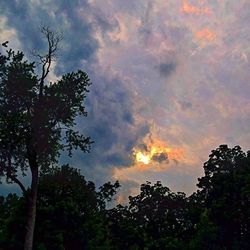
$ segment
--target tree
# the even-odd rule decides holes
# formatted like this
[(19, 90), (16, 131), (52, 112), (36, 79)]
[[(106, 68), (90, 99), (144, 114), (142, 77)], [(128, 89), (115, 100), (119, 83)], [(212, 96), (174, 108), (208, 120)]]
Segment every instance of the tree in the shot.
[(149, 182), (141, 185), (141, 192), (135, 197), (130, 196), (128, 206), (123, 206), (119, 205), (108, 212), (109, 218), (111, 222), (111, 226), (112, 238), (118, 249), (126, 248), (129, 249), (183, 249), (185, 241), (186, 233), (190, 226), (187, 217), (187, 200), (184, 193), (172, 193), (169, 188), (165, 187), (159, 181), (153, 185)]
[(189, 246), (191, 250), (197, 250), (202, 249), (206, 250), (215, 249), (221, 249), (219, 248), (218, 239), (218, 229), (214, 223), (213, 223), (209, 220), (208, 211), (205, 210), (202, 214), (201, 214), (199, 223), (197, 223), (196, 227), (196, 231), (193, 236), (193, 238), (190, 242), (190, 246)]
[(23, 236), (24, 238), (23, 226), (25, 223), (25, 213), (24, 213), (26, 206), (25, 200), (23, 197), (19, 197), (15, 194), (8, 194), (8, 197), (1, 197), (0, 208), (0, 250), (6, 250), (21, 249), (23, 246)]
[[(158, 182), (152, 185), (149, 181), (141, 185), (141, 192), (137, 195), (129, 198), (129, 203), (123, 206), (119, 205), (111, 209), (106, 209), (106, 203), (111, 200), (120, 186), (118, 182), (112, 183), (108, 182), (96, 190), (94, 183), (86, 181), (79, 171), (66, 165), (60, 167), (54, 166), (40, 170), (37, 201), (37, 219), (34, 249), (125, 249), (188, 249), (237, 249), (246, 250), (250, 248), (250, 152), (243, 152), (239, 146), (232, 148), (222, 145), (213, 151), (208, 160), (204, 165), (205, 175), (200, 179), (198, 184), (199, 190), (187, 198), (184, 193), (179, 192), (175, 193)], [(23, 235), (24, 213), (26, 207), (25, 198), (9, 194), (6, 198), (0, 197), (0, 249), (12, 250), (21, 248)]]
[[(109, 235), (108, 224), (105, 212), (105, 204), (116, 193), (117, 185), (117, 181), (113, 184), (107, 183), (102, 186), (97, 191), (93, 182), (87, 182), (78, 170), (64, 164), (63, 166), (50, 168), (46, 173), (41, 173), (38, 188), (37, 208), (36, 229), (34, 235), (34, 249), (63, 249), (67, 250), (88, 249), (112, 249), (111, 244), (111, 239)], [(22, 228), (25, 216), (23, 212), (25, 209), (24, 197), (19, 197), (10, 194), (4, 199), (0, 197), (0, 249), (13, 250), (21, 248), (23, 235)]]
[(246, 153), (238, 146), (230, 148), (226, 145), (221, 145), (217, 149), (212, 151), (208, 161), (204, 165), (205, 176), (199, 179), (198, 187), (200, 188), (199, 193), (201, 202), (208, 211), (207, 217), (212, 223), (218, 227), (219, 241), (218, 245), (220, 245), (221, 249), (250, 249), (250, 183), (250, 150)]
[(103, 204), (104, 200), (100, 199), (101, 193), (96, 191), (95, 186), (93, 182), (87, 182), (77, 169), (72, 168), (67, 165), (63, 165), (61, 168), (55, 167), (46, 173), (41, 175), (39, 185), (39, 193), (37, 205), (39, 212), (37, 218), (37, 226), (35, 236), (35, 245), (37, 248), (42, 247), (46, 249), (76, 249), (91, 249), (92, 242), (95, 242), (94, 246), (98, 246), (98, 244), (105, 245), (105, 236), (107, 233), (105, 229), (105, 214), (102, 212), (104, 208)]
[(55, 167), (40, 176), (39, 189), (39, 194), (37, 202), (37, 224), (35, 236), (35, 246), (44, 246), (45, 249), (53, 248), (54, 249), (81, 249), (88, 244), (86, 239), (87, 231), (86, 225), (87, 221), (96, 216), (98, 216), (98, 201), (97, 194), (95, 190), (95, 185), (91, 182), (87, 182), (77, 169), (72, 168), (67, 165), (63, 165), (62, 167)]
[[(61, 37), (58, 33), (52, 31), (48, 28), (44, 27), (42, 33), (46, 39), (48, 46), (48, 50), (45, 55), (37, 54), (40, 61), (41, 69), (40, 76), (36, 72), (36, 67), (34, 62), (28, 62), (24, 57), (23, 52), (15, 52), (11, 49), (7, 49), (6, 54), (0, 54), (0, 175), (6, 177), (7, 182), (18, 184), (26, 197), (28, 202), (28, 211), (26, 227), (26, 232), (24, 244), (24, 249), (28, 250), (32, 249), (36, 214), (36, 210), (37, 190), (39, 178), (39, 173), (49, 168), (56, 162), (61, 150), (67, 150), (69, 155), (72, 156), (72, 150), (79, 148), (84, 152), (90, 151), (91, 139), (74, 130), (75, 118), (80, 115), (87, 116), (83, 102), (86, 96), (90, 82), (87, 74), (80, 70), (63, 75), (60, 80), (54, 83), (47, 83), (47, 77), (51, 68), (52, 61), (55, 60), (56, 54)], [(31, 184), (28, 190), (18, 178), (18, 173), (26, 174), (29, 169), (31, 172)]]

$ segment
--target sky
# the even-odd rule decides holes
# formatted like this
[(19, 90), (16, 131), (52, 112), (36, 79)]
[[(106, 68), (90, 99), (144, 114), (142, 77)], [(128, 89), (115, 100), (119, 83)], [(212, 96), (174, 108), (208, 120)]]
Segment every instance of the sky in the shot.
[[(227, 144), (231, 147), (239, 145), (245, 150), (250, 149), (250, 72), (249, 68), (250, 64), (250, 0), (96, 0), (2, 0), (0, 4), (0, 42), (9, 41), (10, 47), (24, 51), (29, 59), (34, 60), (30, 52), (33, 48), (43, 52), (46, 48), (38, 28), (44, 25), (63, 33), (58, 60), (54, 63), (48, 81), (56, 81), (62, 74), (80, 69), (87, 72), (92, 82), (86, 103), (88, 117), (77, 121), (77, 129), (89, 136), (95, 141), (90, 154), (75, 153), (71, 160), (63, 156), (62, 161), (68, 162), (73, 166), (81, 169), (86, 178), (93, 181), (98, 185), (117, 179), (121, 182), (122, 186), (119, 202), (123, 202), (128, 195), (137, 193), (139, 185), (147, 181), (155, 182), (159, 180), (174, 191), (183, 191), (189, 194), (196, 190), (197, 178), (203, 175), (203, 164), (208, 158), (210, 152), (221, 144)], [(10, 186), (1, 185), (6, 192), (14, 189)]]

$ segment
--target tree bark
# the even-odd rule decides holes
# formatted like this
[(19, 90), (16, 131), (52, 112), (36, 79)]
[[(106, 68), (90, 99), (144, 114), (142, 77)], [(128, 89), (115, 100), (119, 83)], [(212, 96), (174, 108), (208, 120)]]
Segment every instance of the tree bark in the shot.
[(36, 215), (36, 205), (37, 199), (38, 179), (38, 166), (36, 160), (30, 164), (32, 176), (31, 187), (30, 193), (28, 199), (28, 212), (26, 224), (26, 230), (24, 246), (24, 250), (32, 250), (33, 248), (33, 241), (35, 225)]

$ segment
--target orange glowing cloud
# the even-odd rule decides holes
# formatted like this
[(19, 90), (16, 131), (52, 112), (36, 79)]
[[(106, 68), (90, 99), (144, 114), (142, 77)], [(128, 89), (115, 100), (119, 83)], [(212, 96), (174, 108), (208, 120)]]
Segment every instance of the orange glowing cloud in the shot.
[(176, 166), (178, 162), (185, 163), (185, 158), (184, 149), (180, 148), (172, 147), (165, 142), (159, 139), (151, 134), (148, 134), (141, 143), (134, 147), (131, 156), (133, 159), (133, 163), (131, 166), (124, 168), (113, 168), (113, 178), (120, 180), (130, 180), (136, 181), (136, 176), (140, 175), (141, 172), (156, 172), (154, 173), (165, 171), (172, 166)]
[(134, 159), (134, 161), (132, 165), (128, 167), (122, 168), (113, 168), (113, 178), (122, 181), (130, 180), (137, 181), (138, 177), (141, 176), (141, 173), (151, 172), (156, 173), (163, 172), (172, 167), (177, 166), (178, 162), (185, 162), (184, 150), (181, 148), (175, 148), (167, 146), (165, 142), (156, 139), (152, 140), (147, 138), (143, 143), (134, 148), (132, 155)]
[(205, 15), (209, 15), (213, 12), (207, 7), (199, 7), (192, 5), (187, 1), (189, 0), (184, 0), (181, 8), (181, 12), (182, 12), (186, 14), (200, 15), (205, 14)]
[[(190, 167), (194, 162), (192, 156), (192, 152), (189, 151), (188, 148), (183, 145), (176, 146), (169, 144), (162, 140), (158, 136), (158, 132), (151, 128), (151, 132), (145, 136), (143, 140), (136, 145), (131, 153), (131, 158), (133, 158), (133, 161), (131, 165), (126, 167), (116, 167), (112, 169), (112, 177), (114, 180), (118, 180), (122, 183), (130, 182), (139, 184), (148, 180), (153, 182), (157, 179), (164, 179), (168, 172), (170, 173), (173, 172), (182, 174), (185, 173), (190, 173)], [(139, 193), (138, 187), (134, 188), (134, 187), (127, 190), (131, 196)], [(125, 196), (118, 197), (119, 202), (124, 202), (128, 199)]]
[(152, 139), (152, 133), (144, 138), (143, 142), (141, 143), (137, 146), (135, 146), (132, 152), (133, 161), (133, 165), (129, 168), (134, 168), (138, 170), (144, 171), (145, 170), (154, 167), (158, 166), (157, 167), (156, 171), (159, 171), (165, 169), (170, 162), (170, 161), (174, 163), (180, 162), (184, 162), (185, 161), (184, 154), (184, 150), (180, 148), (172, 147), (168, 145), (163, 141), (159, 139), (155, 138)]
[(152, 162), (158, 162), (160, 163), (168, 160), (168, 154), (170, 154), (172, 150), (168, 147), (164, 147), (156, 144), (152, 145), (145, 145), (146, 148), (144, 150), (140, 149), (134, 149), (134, 151), (135, 161), (138, 163), (142, 163), (146, 165), (147, 165)]
[(150, 133), (144, 139), (139, 145), (134, 147), (133, 151), (134, 163), (136, 165), (141, 165), (145, 167), (145, 165), (149, 165), (153, 164), (158, 165), (170, 163), (168, 162), (172, 160), (176, 162), (179, 161), (183, 161), (184, 159), (184, 153), (183, 149), (170, 146), (165, 142), (159, 139), (158, 138), (157, 136)]
[(199, 31), (195, 32), (195, 35), (196, 39), (197, 39), (202, 42), (214, 42), (216, 38), (216, 36), (215, 32), (207, 28), (205, 28)]

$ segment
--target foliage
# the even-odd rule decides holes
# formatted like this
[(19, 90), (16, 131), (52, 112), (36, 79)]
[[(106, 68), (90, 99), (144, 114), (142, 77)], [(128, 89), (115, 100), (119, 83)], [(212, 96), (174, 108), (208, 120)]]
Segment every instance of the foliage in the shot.
[[(67, 165), (60, 167), (54, 167), (41, 175), (39, 185), (39, 194), (37, 202), (37, 225), (35, 233), (34, 244), (34, 249), (96, 249), (97, 245), (105, 246), (109, 249), (109, 245), (107, 223), (104, 209), (106, 200), (103, 199), (103, 189), (107, 192), (115, 194), (116, 192), (114, 188), (118, 183), (108, 183), (100, 187), (100, 191), (96, 191), (94, 183), (86, 181), (79, 171)], [(2, 226), (0, 229), (2, 233), (0, 239), (0, 248), (17, 250), (17, 246), (22, 246), (23, 231), (22, 228), (25, 223), (25, 215), (23, 205), (25, 204), (24, 199), (10, 194), (5, 198), (1, 197), (1, 211), (0, 220), (3, 221)]]
[(201, 188), (200, 195), (201, 200), (209, 210), (210, 220), (219, 227), (218, 234), (221, 248), (229, 249), (233, 246), (237, 249), (250, 249), (250, 244), (249, 240), (250, 236), (250, 187), (249, 183), (250, 177), (250, 152), (244, 153), (240, 147), (229, 148), (227, 145), (222, 145), (217, 149), (212, 151), (208, 161), (204, 164), (205, 176), (199, 179), (198, 187)]
[[(5, 54), (0, 54), (0, 177), (5, 176), (7, 182), (18, 184), (27, 200), (27, 221), (25, 226), (26, 230), (24, 245), (24, 250), (32, 250), (35, 226), (37, 196), (38, 190), (39, 174), (56, 164), (62, 150), (67, 150), (69, 156), (71, 156), (73, 150), (78, 148), (84, 152), (89, 152), (91, 141), (89, 137), (86, 137), (74, 129), (76, 116), (86, 116), (84, 104), (90, 81), (86, 73), (80, 70), (63, 75), (59, 80), (53, 83), (47, 81), (47, 77), (51, 69), (52, 62), (56, 56), (56, 54), (61, 37), (58, 33), (52, 31), (44, 26), (41, 31), (47, 41), (48, 51), (44, 55), (34, 51), (34, 53), (40, 60), (41, 70), (40, 77), (36, 72), (40, 71), (36, 68), (34, 62), (29, 62), (25, 58), (23, 52), (15, 52), (11, 49), (7, 50)], [(28, 190), (19, 179), (19, 174), (26, 175), (29, 169), (31, 173), (31, 183)], [(3, 44), (7, 48), (7, 42)]]
[(74, 122), (74, 118), (79, 115), (87, 116), (83, 103), (88, 91), (87, 88), (90, 84), (89, 78), (85, 72), (79, 71), (66, 74), (57, 82), (44, 85), (40, 93), (41, 83), (38, 77), (35, 73), (35, 63), (30, 63), (24, 59), (24, 55), (21, 51), (16, 53), (10, 49), (7, 51), (7, 55), (0, 55), (0, 158), (0, 175), (5, 175), (8, 181), (16, 182), (18, 168), (24, 175), (33, 157), (36, 157), (38, 165), (42, 169), (49, 167), (55, 162), (62, 149), (67, 149), (71, 156), (72, 149), (79, 147), (84, 151), (88, 151), (91, 142), (89, 137), (85, 137), (77, 132), (73, 130)]
[[(93, 182), (87, 182), (79, 171), (67, 165), (51, 168), (41, 174), (39, 188), (37, 218), (37, 227), (35, 233), (35, 249), (129, 249), (133, 250), (140, 249), (182, 249), (187, 250), (210, 249), (220, 250), (225, 249), (235, 249), (246, 250), (250, 248), (249, 232), (250, 222), (250, 152), (244, 153), (239, 146), (232, 148), (222, 145), (213, 151), (208, 160), (204, 165), (205, 175), (198, 182), (199, 190), (188, 197), (183, 193), (175, 193), (157, 181), (154, 185), (149, 182), (141, 185), (140, 193), (134, 197), (130, 196), (127, 205), (118, 205), (110, 209), (106, 209), (106, 203), (112, 200), (120, 186), (118, 182), (105, 184), (97, 190)], [(0, 197), (0, 249), (16, 249), (22, 246), (23, 229), (25, 213), (25, 198), (10, 194), (6, 198)]]

